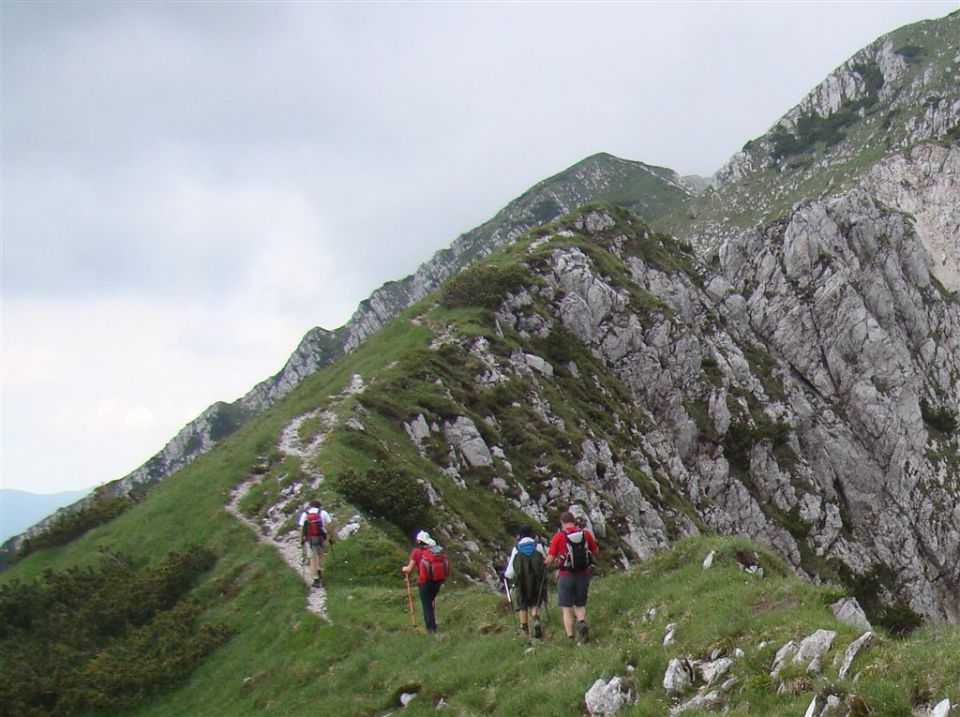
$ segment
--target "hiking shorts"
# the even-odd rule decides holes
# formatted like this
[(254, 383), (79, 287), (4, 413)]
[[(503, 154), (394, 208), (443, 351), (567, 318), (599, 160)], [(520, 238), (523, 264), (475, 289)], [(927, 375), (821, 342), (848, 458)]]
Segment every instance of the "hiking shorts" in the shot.
[(558, 578), (557, 590), (558, 598), (558, 605), (561, 607), (585, 607), (587, 602), (590, 577), (588, 573), (581, 572), (579, 573), (561, 574)]
[(513, 606), (515, 610), (527, 610), (545, 602), (547, 598), (547, 590), (548, 586), (544, 583), (541, 588), (541, 592), (539, 596), (535, 594), (529, 595), (525, 595), (519, 586), (515, 587), (512, 595), (513, 601)]
[(324, 555), (325, 549), (325, 542), (315, 545), (308, 539), (303, 542), (304, 555), (308, 557)]

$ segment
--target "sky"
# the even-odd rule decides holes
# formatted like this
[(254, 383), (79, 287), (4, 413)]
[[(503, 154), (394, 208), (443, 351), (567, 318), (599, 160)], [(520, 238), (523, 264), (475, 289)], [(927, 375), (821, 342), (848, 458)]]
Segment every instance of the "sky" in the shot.
[(0, 487), (45, 493), (87, 488), (122, 477), (160, 450), (180, 428), (216, 400), (233, 401), (279, 369), (310, 327), (338, 328), (380, 284), (402, 277), (537, 182), (601, 150), (689, 174), (711, 175), (747, 141), (762, 134), (839, 64), (877, 37), (912, 21), (940, 17), (960, 7), (960, 2), (515, 2), (511, 3), (129, 2), (3, 2), (0, 15)]

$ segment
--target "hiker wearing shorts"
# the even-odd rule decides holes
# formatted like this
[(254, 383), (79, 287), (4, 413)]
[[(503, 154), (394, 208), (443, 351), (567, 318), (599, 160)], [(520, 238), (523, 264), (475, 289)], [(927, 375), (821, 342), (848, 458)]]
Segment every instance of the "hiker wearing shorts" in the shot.
[[(445, 572), (435, 580), (428, 567), (431, 563), (430, 549), (441, 550), (427, 531), (420, 530), (415, 537), (416, 545), (411, 552), (409, 562), (400, 569), (407, 575), (413, 570), (418, 569), (417, 585), (422, 606), (424, 621), (427, 632), (432, 633), (438, 632), (435, 614), (435, 600), (446, 576)], [(445, 564), (447, 558), (441, 558)], [(445, 570), (450, 570), (447, 563)]]
[(567, 510), (560, 517), (561, 528), (552, 538), (545, 561), (547, 566), (556, 563), (559, 568), (558, 585), (558, 603), (562, 612), (564, 628), (568, 639), (574, 639), (574, 626), (577, 638), (582, 644), (589, 640), (589, 632), (586, 620), (586, 608), (593, 558), (598, 552), (599, 548), (592, 534), (587, 530), (579, 527), (573, 514)]
[(546, 571), (545, 560), (546, 554), (542, 545), (534, 539), (532, 526), (524, 524), (519, 529), (517, 542), (511, 551), (504, 574), (505, 579), (514, 583), (513, 606), (519, 616), (520, 628), (523, 633), (529, 635), (531, 621), (533, 629), (533, 637), (539, 639), (544, 636), (540, 619), (540, 606), (546, 599), (546, 588), (545, 581)]
[(321, 586), (323, 564), (325, 555), (325, 549), (327, 542), (334, 543), (332, 518), (328, 512), (323, 509), (319, 500), (311, 500), (307, 509), (301, 515), (298, 522), (304, 559), (309, 561), (310, 567), (315, 577), (312, 585), (315, 589)]

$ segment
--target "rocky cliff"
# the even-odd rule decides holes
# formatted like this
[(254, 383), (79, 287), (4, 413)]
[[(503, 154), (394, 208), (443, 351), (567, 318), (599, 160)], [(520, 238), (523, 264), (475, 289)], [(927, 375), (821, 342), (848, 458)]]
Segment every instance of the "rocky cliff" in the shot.
[[(960, 620), (960, 458), (955, 422), (960, 402), (960, 302), (932, 277), (933, 261), (912, 219), (862, 189), (799, 206), (784, 220), (742, 234), (721, 245), (715, 267), (634, 247), (651, 241), (650, 235), (634, 234), (608, 211), (594, 211), (558, 231), (530, 289), (507, 298), (499, 313), (500, 323), (528, 336), (549, 335), (562, 325), (626, 386), (630, 397), (616, 406), (613, 428), (585, 424), (569, 457), (576, 470), (549, 478), (556, 484), (539, 505), (518, 504), (534, 519), (566, 502), (581, 503), (595, 523), (622, 522), (613, 530), (601, 524), (599, 533), (617, 532), (628, 547), (623, 559), (646, 555), (699, 526), (724, 533), (745, 533), (777, 548), (794, 566), (811, 574), (872, 583), (889, 603), (901, 598), (914, 611), (931, 619)], [(557, 398), (547, 399), (541, 386), (552, 378), (530, 371), (531, 359), (508, 364), (508, 372), (527, 376), (533, 405), (546, 406), (545, 421), (561, 413)], [(619, 268), (564, 242), (564, 233), (577, 233), (609, 248), (623, 264)], [(682, 496), (681, 509), (663, 500), (666, 495)]]
[[(960, 466), (957, 419), (960, 408), (960, 198), (957, 179), (960, 108), (960, 13), (909, 27), (877, 41), (843, 65), (763, 137), (751, 143), (710, 181), (685, 181), (669, 171), (600, 154), (533, 188), (486, 224), (461, 237), (408, 278), (382, 287), (336, 332), (312, 329), (282, 371), (234, 404), (217, 404), (181, 432), (157, 457), (112, 487), (118, 492), (134, 492), (180, 468), (337, 357), (348, 357), (413, 303), (429, 298), (415, 325), (434, 334), (428, 349), (392, 367), (392, 378), (368, 376), (353, 430), (364, 434), (363, 410), (407, 437), (410, 463), (425, 461), (419, 482), (440, 520), (439, 535), (475, 557), (468, 573), (489, 577), (499, 559), (497, 531), (472, 519), (466, 495), (483, 488), (500, 509), (546, 525), (557, 512), (573, 505), (625, 564), (650, 555), (679, 537), (705, 531), (746, 534), (776, 548), (799, 572), (849, 584), (880, 615), (908, 614), (960, 622)], [(456, 308), (480, 312), (466, 328), (445, 312)], [(388, 440), (371, 429), (361, 445), (376, 453)], [(610, 202), (555, 221), (582, 204), (599, 199)], [(292, 498), (284, 491), (282, 504), (263, 506), (279, 515)], [(399, 457), (377, 454), (384, 464)]]

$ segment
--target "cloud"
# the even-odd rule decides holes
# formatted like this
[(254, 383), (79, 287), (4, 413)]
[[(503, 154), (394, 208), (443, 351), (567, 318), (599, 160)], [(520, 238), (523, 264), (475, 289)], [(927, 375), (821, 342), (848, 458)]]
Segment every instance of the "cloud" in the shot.
[(302, 324), (250, 302), (244, 306), (187, 304), (175, 306), (127, 296), (122, 299), (16, 299), (4, 301), (4, 359), (2, 389), (2, 477), (4, 486), (33, 490), (56, 490), (91, 485), (121, 477), (155, 454), (183, 426), (216, 400), (233, 400), (280, 368), (303, 334)]
[(762, 133), (851, 52), (900, 24), (954, 10), (957, 3), (395, 3), (2, 3), (2, 139), (3, 480), (29, 486), (55, 480), (45, 490), (75, 488), (118, 477), (139, 465), (212, 401), (234, 399), (280, 368), (304, 333), (316, 324), (335, 329), (379, 285), (412, 272), (435, 251), (488, 218), (534, 183), (599, 150), (700, 175), (713, 172), (746, 141)]
[(56, 376), (59, 356), (56, 351), (46, 348), (26, 348), (16, 345), (4, 346), (2, 361), (2, 382), (4, 387), (13, 390), (23, 390), (51, 379)]
[(78, 430), (87, 433), (105, 433), (113, 435), (130, 430), (138, 430), (157, 426), (160, 417), (156, 409), (148, 406), (136, 406), (125, 404), (121, 398), (115, 397), (98, 398), (90, 405), (72, 405), (61, 406), (53, 422), (55, 429)]

